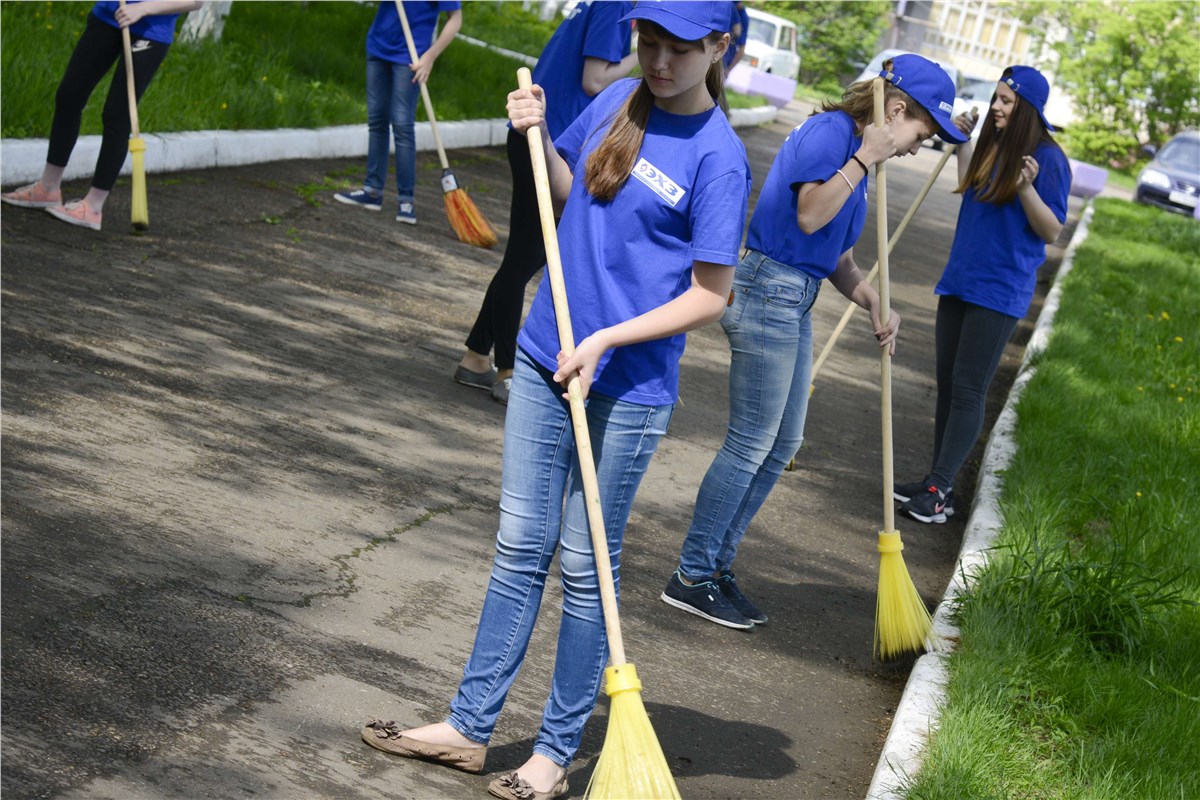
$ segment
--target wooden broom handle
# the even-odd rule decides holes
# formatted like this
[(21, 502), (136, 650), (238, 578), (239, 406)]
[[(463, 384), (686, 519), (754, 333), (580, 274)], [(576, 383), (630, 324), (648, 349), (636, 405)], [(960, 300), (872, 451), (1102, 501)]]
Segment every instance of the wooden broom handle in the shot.
[[(430, 125), (431, 131), (443, 170), (449, 169), (449, 164), (436, 123), (436, 118), (429, 93), (424, 82), (419, 82), (420, 91)], [(403, 30), (410, 56), (411, 63), (415, 64), (419, 58), (403, 6), (402, 0), (395, 0), (395, 4)]]
[[(130, 33), (128, 27), (121, 27), (123, 43), (128, 101), (131, 124), (131, 137), (136, 139), (140, 136), (134, 76)], [(119, 6), (123, 9), (126, 0), (119, 0)]]
[[(599, 490), (580, 380), (577, 373), (568, 380), (568, 392), (574, 435), (583, 484), (585, 500), (612, 665), (619, 666), (626, 663), (609, 552)], [(569, 358), (575, 349), (555, 224), (547, 164), (539, 125), (527, 131), (539, 212), (547, 260), (546, 269), (551, 287), (561, 350)], [(517, 72), (519, 87), (526, 90), (532, 86), (531, 71), (523, 66)]]
[[(888, 254), (893, 250), (901, 235), (921, 205), (949, 158), (957, 147), (950, 144), (944, 151), (939, 161), (889, 240), (887, 246)], [(837, 325), (813, 365), (810, 381), (815, 383), (816, 378), (841, 334), (858, 306), (852, 300), (848, 305)], [(873, 282), (879, 271), (878, 259), (864, 280), (869, 283)]]
[[(888, 347), (881, 347), (881, 406), (884, 510), (884, 532), (895, 532), (893, 491), (893, 457), (891, 391), (891, 359)], [(885, 160), (876, 164), (877, 202), (877, 249), (879, 253), (879, 279), (880, 315), (881, 323), (886, 324), (890, 317), (890, 287), (887, 218), (887, 205)], [(876, 77), (873, 84), (874, 124), (878, 127), (884, 127), (885, 111), (885, 93), (884, 78)]]

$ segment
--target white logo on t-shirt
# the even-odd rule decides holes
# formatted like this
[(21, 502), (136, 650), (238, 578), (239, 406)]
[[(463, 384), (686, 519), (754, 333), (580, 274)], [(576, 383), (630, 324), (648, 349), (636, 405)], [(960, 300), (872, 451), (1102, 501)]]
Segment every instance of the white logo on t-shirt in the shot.
[(640, 180), (673, 207), (682, 199), (686, 192), (656, 167), (648, 162), (645, 158), (640, 158), (631, 174)]

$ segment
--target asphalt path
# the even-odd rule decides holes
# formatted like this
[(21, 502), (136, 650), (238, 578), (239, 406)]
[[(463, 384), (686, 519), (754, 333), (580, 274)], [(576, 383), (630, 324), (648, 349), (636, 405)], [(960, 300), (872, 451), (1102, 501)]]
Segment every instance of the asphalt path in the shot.
[[(502, 255), (460, 244), (444, 222), (436, 158), (421, 153), (417, 227), (396, 225), (393, 196), (380, 215), (332, 203), (331, 186), (361, 177), (360, 160), (296, 161), (150, 177), (150, 232), (128, 233), (128, 186), (113, 193), (100, 234), (66, 226), (38, 211), (4, 207), (0, 219), (3, 331), (2, 790), (12, 798), (482, 798), (488, 779), (393, 758), (361, 744), (358, 729), (372, 715), (415, 725), (443, 718), (470, 647), (488, 575), (497, 516), (503, 407), (450, 379), (483, 292)], [(685, 798), (862, 798), (912, 662), (872, 660), (877, 533), (883, 520), (877, 349), (860, 312), (816, 383), (804, 447), (750, 529), (738, 559), (739, 580), (772, 619), (750, 633), (720, 628), (666, 606), (658, 597), (674, 566), (700, 481), (722, 439), (726, 420), (728, 347), (717, 324), (692, 333), (683, 361), (680, 405), (635, 503), (623, 551), (622, 624), (629, 657), (638, 667), (651, 720)], [(933, 287), (949, 249), (957, 208), (951, 162), (892, 255), (893, 305), (904, 321), (893, 369), (896, 475), (919, 477), (927, 463), (932, 427)], [(548, 688), (560, 597), (555, 566), (529, 655), (508, 699), (488, 755), (488, 776), (516, 767), (527, 757)], [(966, 514), (941, 526), (898, 520), (913, 581), (932, 608), (948, 582)], [(460, 181), (505, 241), (510, 187), (503, 150), (494, 148), (450, 152)], [(897, 223), (940, 156), (927, 149), (888, 164), (890, 220)], [(794, 103), (772, 124), (742, 131), (758, 191), (779, 145), (808, 109)], [(581, 796), (603, 741), (608, 701), (602, 699), (571, 771), (572, 796)], [(816, 342), (824, 343), (846, 304), (827, 284), (815, 309)], [(991, 407), (997, 410), (1029, 326), (1024, 325), (1008, 351)], [(856, 254), (865, 271), (875, 258), (873, 211)], [(960, 511), (970, 504), (973, 462), (957, 489)], [(1073, 198), (1065, 244), (1081, 207)]]

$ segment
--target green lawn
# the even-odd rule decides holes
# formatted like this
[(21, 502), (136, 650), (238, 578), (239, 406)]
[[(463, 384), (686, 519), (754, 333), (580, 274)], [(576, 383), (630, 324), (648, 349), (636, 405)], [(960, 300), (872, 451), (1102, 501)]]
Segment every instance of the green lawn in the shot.
[[(324, 2), (246, 2), (234, 2), (221, 42), (176, 43), (142, 101), (138, 116), (143, 131), (153, 133), (189, 130), (303, 128), (365, 122), (365, 34), (376, 12), (376, 3)], [(46, 137), (52, 121), (54, 92), (93, 3), (87, 2), (5, 2), (0, 5), (0, 93), (4, 99), (0, 135), (13, 138)], [(506, 94), (514, 88), (519, 61), (457, 40), (439, 58), (428, 86), (439, 120), (503, 118)], [(514, 51), (537, 56), (560, 20), (543, 23), (516, 3), (476, 2), (465, 6), (463, 33)], [(83, 134), (100, 133), (100, 114), (105, 88), (95, 92), (83, 119)], [(761, 98), (731, 97), (732, 107), (762, 106)]]
[(1100, 199), (1090, 232), (1066, 281), (1052, 339), (1018, 404), (1017, 454), (1005, 474), (1001, 505), (1006, 523), (989, 565), (958, 610), (962, 646), (949, 659), (948, 703), (922, 770), (908, 788), (908, 798), (948, 800), (999, 798), (1087, 798), (1093, 800), (1162, 800), (1200, 797), (1200, 509), (1200, 226), (1194, 220), (1120, 201)]

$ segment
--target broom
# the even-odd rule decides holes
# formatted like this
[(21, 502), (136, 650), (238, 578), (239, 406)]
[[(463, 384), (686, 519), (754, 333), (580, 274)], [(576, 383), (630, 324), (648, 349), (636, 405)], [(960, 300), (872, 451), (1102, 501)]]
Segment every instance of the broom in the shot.
[[(452, 228), (462, 242), (483, 248), (492, 248), (498, 239), (494, 231), (464, 190), (459, 187), (456, 177), (451, 170), (437, 127), (433, 106), (425, 82), (420, 82), (419, 87), (443, 171), (441, 178), (446, 212)], [(394, 0), (403, 29), (411, 61), (414, 65), (419, 58), (401, 0)]]
[[(917, 211), (951, 155), (956, 147), (951, 144), (945, 151), (921, 190), (916, 197), (887, 244), (888, 254), (892, 251), (910, 221)], [(815, 380), (858, 305), (851, 300), (839, 321), (814, 363), (811, 372), (810, 396), (815, 390)], [(879, 270), (879, 262), (877, 261), (864, 280), (869, 283), (874, 280)], [(795, 461), (794, 457), (784, 469), (788, 471), (795, 470)]]
[[(605, 689), (610, 699), (609, 721), (605, 742), (585, 794), (590, 797), (627, 800), (680, 797), (679, 793), (649, 719), (640, 694), (642, 687), (633, 664), (627, 662), (624, 651), (605, 529), (581, 386), (577, 374), (569, 380), (568, 391), (573, 430), (581, 472), (612, 665), (605, 670)], [(546, 268), (551, 287), (561, 348), (568, 358), (575, 351), (555, 224), (547, 167), (539, 128), (527, 132), (547, 260)], [(517, 71), (519, 87), (528, 89), (533, 82), (528, 68), (521, 68)]]
[[(148, 206), (144, 159), (146, 144), (140, 136), (132, 59), (130, 32), (127, 27), (121, 27), (122, 34), (128, 99), (131, 124), (131, 137), (129, 141), (129, 148), (132, 159), (132, 168), (131, 181), (132, 185), (131, 222), (134, 230), (143, 231), (149, 228)], [(125, 0), (120, 0), (120, 6), (125, 7)]]
[[(891, 359), (888, 347), (881, 349), (881, 392), (884, 516), (884, 530), (879, 533), (877, 549), (880, 553), (880, 570), (878, 583), (874, 643), (874, 652), (886, 660), (901, 653), (937, 646), (931, 617), (908, 572), (901, 553), (903, 547), (899, 533), (894, 527), (892, 422), (891, 413)], [(880, 320), (885, 324), (890, 316), (890, 299), (885, 161), (876, 165), (877, 199), (877, 247), (879, 254), (879, 291), (881, 307)], [(884, 78), (876, 78), (873, 85), (874, 101), (874, 124), (880, 128), (885, 124)]]

